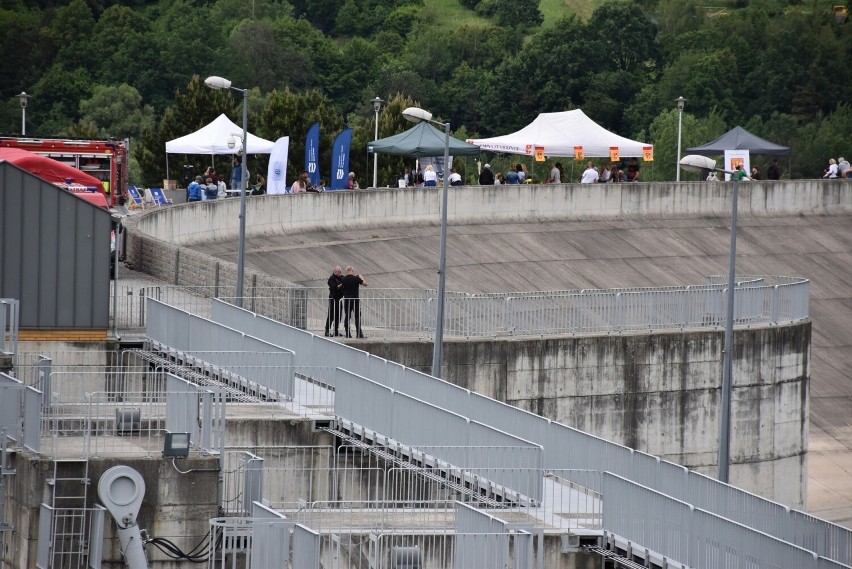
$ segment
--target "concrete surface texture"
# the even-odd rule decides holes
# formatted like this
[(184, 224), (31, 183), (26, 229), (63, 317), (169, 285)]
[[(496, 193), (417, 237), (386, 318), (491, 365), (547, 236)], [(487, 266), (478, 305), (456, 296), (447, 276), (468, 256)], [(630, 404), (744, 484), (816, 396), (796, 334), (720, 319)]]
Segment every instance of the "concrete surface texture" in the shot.
[[(703, 283), (705, 276), (726, 273), (730, 231), (728, 215), (695, 217), (629, 216), (620, 219), (450, 225), (447, 253), (447, 289), (457, 291), (484, 292), (654, 286)], [(852, 352), (852, 326), (848, 325), (852, 314), (852, 214), (842, 207), (843, 214), (768, 217), (743, 214), (739, 218), (737, 274), (803, 276), (812, 280), (810, 310), (813, 320), (810, 404), (810, 438), (808, 462), (808, 512), (852, 528)], [(437, 287), (438, 229), (434, 225), (398, 226), (299, 232), (286, 235), (250, 233), (246, 251), (246, 267), (307, 286), (323, 286), (333, 265), (352, 265), (376, 287)], [(228, 261), (236, 260), (236, 241), (203, 244), (204, 251)]]

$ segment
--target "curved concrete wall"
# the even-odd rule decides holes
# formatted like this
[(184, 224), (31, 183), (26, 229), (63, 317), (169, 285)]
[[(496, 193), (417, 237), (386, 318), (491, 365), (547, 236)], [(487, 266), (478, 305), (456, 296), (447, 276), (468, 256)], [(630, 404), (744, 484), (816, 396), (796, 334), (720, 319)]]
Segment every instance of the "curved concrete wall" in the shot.
[[(459, 384), (601, 436), (703, 471), (715, 474), (722, 337), (721, 330), (678, 333), (533, 340), (491, 340), (447, 343), (445, 348), (446, 376)], [(806, 495), (810, 322), (786, 326), (736, 331), (731, 480), (737, 485), (792, 506), (803, 507)], [(450, 223), (493, 223), (544, 220), (646, 217), (730, 216), (730, 184), (693, 182), (689, 183), (476, 187), (451, 188), (448, 212)], [(141, 270), (174, 283), (192, 286), (234, 282), (233, 265), (186, 246), (210, 239), (234, 240), (237, 236), (239, 199), (162, 208), (130, 220), (129, 260)], [(439, 194), (432, 188), (253, 197), (248, 199), (247, 234), (254, 235), (389, 225), (436, 225), (439, 221)], [(740, 214), (758, 216), (852, 212), (852, 183), (845, 181), (800, 180), (740, 183)], [(432, 343), (371, 344), (372, 352), (419, 369), (430, 369)], [(281, 285), (281, 279), (247, 271), (247, 287)]]
[[(533, 340), (448, 341), (444, 349), (444, 376), (448, 381), (582, 430), (716, 477), (723, 336), (722, 331), (694, 331), (690, 332), (588, 337), (561, 337)], [(809, 361), (811, 338), (810, 321), (786, 326), (735, 331), (731, 445), (731, 482), (739, 487), (791, 506), (803, 507), (806, 501)], [(369, 343), (361, 349), (427, 372), (431, 365), (431, 343)]]
[[(730, 214), (732, 184), (699, 182), (678, 183), (529, 185), (452, 187), (449, 192), (448, 218), (450, 223), (494, 223), (576, 219), (603, 219), (636, 215), (660, 217), (725, 216)], [(397, 225), (434, 225), (439, 223), (439, 188), (416, 188), (329, 192), (318, 194), (290, 194), (247, 198), (247, 235), (284, 234), (292, 232)], [(821, 214), (852, 210), (852, 182), (831, 180), (796, 180), (773, 182), (744, 182), (740, 184), (739, 211), (743, 215)], [(239, 199), (225, 199), (157, 209), (132, 221), (141, 233), (177, 244), (189, 245), (208, 240), (230, 240), (238, 238)]]

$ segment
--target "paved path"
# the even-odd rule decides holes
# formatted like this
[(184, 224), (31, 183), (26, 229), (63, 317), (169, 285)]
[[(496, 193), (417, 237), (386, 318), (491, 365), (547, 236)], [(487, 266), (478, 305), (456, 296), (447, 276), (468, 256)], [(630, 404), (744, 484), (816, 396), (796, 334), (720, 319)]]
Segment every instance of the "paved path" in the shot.
[[(729, 218), (692, 218), (459, 226), (449, 229), (447, 290), (487, 292), (701, 284), (707, 275), (726, 273), (729, 238)], [(810, 311), (813, 321), (808, 510), (821, 517), (852, 528), (852, 323), (852, 215), (739, 219), (737, 273), (802, 276), (812, 279)], [(374, 287), (437, 287), (438, 227), (395, 227), (366, 230), (266, 236), (248, 239), (245, 265), (308, 286), (323, 286), (333, 264), (354, 265)], [(207, 251), (228, 260), (236, 259), (236, 243), (205, 244)]]

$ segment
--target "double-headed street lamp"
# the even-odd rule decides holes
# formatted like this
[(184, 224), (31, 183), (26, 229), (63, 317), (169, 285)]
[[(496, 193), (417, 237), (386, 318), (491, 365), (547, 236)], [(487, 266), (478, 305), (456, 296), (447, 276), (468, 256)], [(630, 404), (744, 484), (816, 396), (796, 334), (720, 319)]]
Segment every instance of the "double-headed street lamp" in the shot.
[[(378, 140), (378, 129), (379, 113), (382, 105), (385, 101), (376, 96), (375, 98), (370, 101), (374, 104), (373, 105), (375, 113), (375, 133), (374, 140)], [(377, 154), (374, 150), (373, 154), (374, 158), (373, 179), (373, 188), (377, 188)]]
[(686, 100), (686, 99), (680, 96), (675, 100), (678, 111), (678, 123), (677, 146), (676, 182), (680, 182), (680, 172), (681, 150), (682, 117), (683, 110)]
[(738, 186), (740, 178), (737, 172), (716, 168), (715, 160), (699, 155), (688, 155), (679, 161), (679, 167), (687, 171), (702, 172), (707, 170), (729, 174), (733, 182), (731, 230), (729, 253), (727, 294), (724, 338), (723, 373), (721, 391), (721, 404), (719, 424), (718, 480), (727, 484), (729, 479), (729, 464), (731, 419), (732, 377), (732, 349), (735, 291), (735, 276), (736, 232), (738, 209)]
[(412, 122), (428, 122), (443, 127), (445, 134), (444, 157), (444, 169), (442, 199), (440, 240), (438, 298), (432, 366), (432, 376), (441, 378), (444, 313), (446, 267), (446, 252), (448, 213), (448, 181), (449, 175), (447, 171), (449, 159), (450, 122), (444, 123), (432, 120), (432, 114), (418, 107), (409, 107), (402, 111), (403, 117)]
[(22, 111), (22, 123), (21, 132), (22, 136), (26, 136), (26, 108), (28, 103), (28, 99), (32, 97), (32, 96), (23, 91), (21, 93), (15, 96), (19, 99)]
[(237, 306), (243, 307), (243, 294), (245, 247), (246, 213), (247, 160), (248, 156), (247, 148), (248, 98), (248, 89), (242, 89), (233, 87), (230, 80), (217, 76), (210, 76), (205, 81), (205, 85), (215, 90), (233, 90), (243, 93), (243, 117), (242, 150), (243, 155), (241, 167), (240, 198), (241, 198), (238, 249), (237, 272), (237, 279), (235, 293)]

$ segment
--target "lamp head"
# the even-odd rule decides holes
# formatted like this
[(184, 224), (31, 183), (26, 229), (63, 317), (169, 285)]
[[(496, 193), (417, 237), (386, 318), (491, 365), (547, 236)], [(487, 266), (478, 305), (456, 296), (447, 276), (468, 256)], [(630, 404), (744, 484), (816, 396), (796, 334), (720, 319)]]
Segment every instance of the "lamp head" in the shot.
[(375, 98), (370, 101), (372, 102), (374, 107), (374, 111), (378, 113), (381, 108), (382, 105), (385, 101), (376, 96)]
[(231, 81), (225, 78), (218, 76), (209, 76), (204, 82), (207, 87), (218, 90), (226, 90), (231, 88)]
[(26, 108), (28, 103), (28, 99), (32, 97), (32, 96), (23, 91), (15, 97), (19, 98), (20, 102), (22, 108)]
[(228, 139), (227, 144), (230, 149), (231, 149), (235, 148), (236, 144), (236, 139), (234, 135), (230, 135)]
[(418, 107), (408, 107), (402, 111), (402, 115), (406, 120), (417, 123), (425, 121), (432, 121), (432, 114)]
[(121, 528), (125, 528), (136, 525), (136, 519), (145, 495), (145, 483), (139, 472), (127, 466), (121, 465), (112, 467), (101, 476), (98, 485), (98, 495), (106, 508)]
[(708, 157), (699, 155), (687, 155), (682, 158), (679, 163), (681, 168), (686, 171), (693, 172), (700, 172), (704, 170), (716, 170), (716, 161)]
[(684, 107), (686, 100), (686, 99), (681, 96), (679, 96), (675, 101), (677, 105), (677, 110), (682, 111)]

